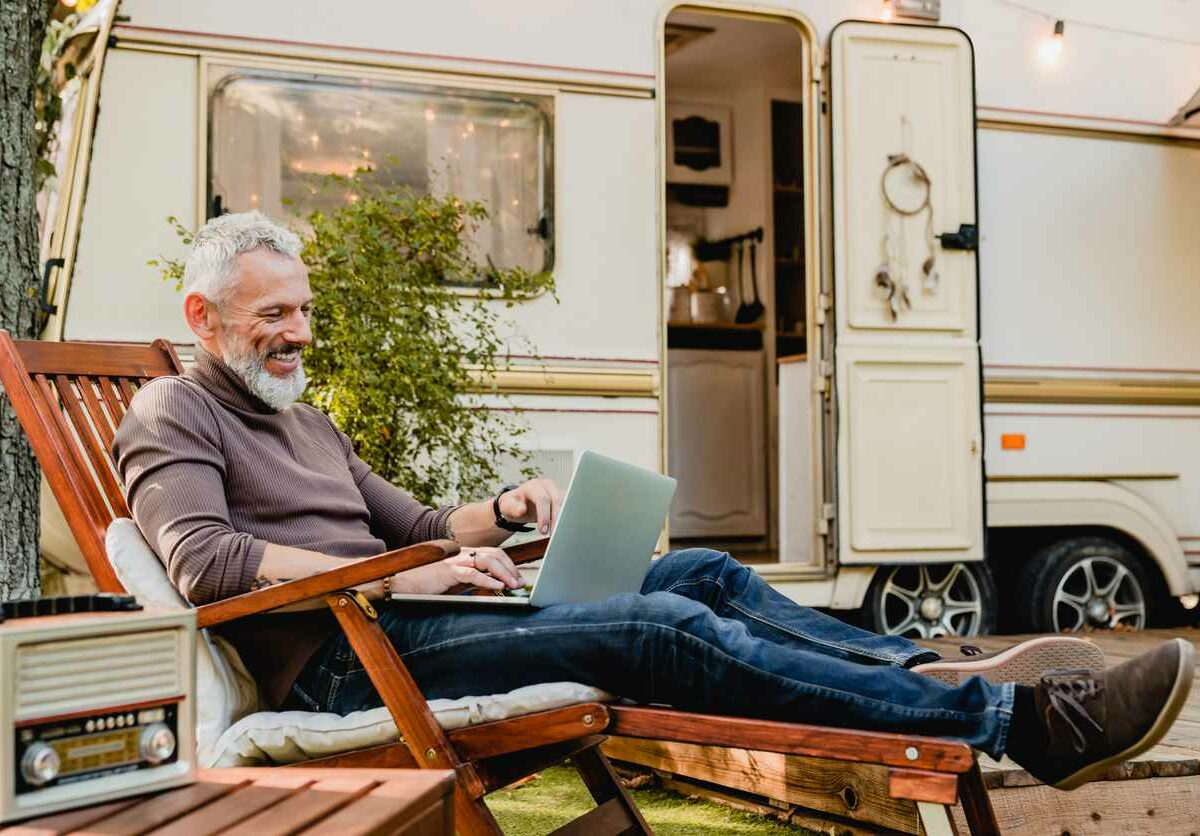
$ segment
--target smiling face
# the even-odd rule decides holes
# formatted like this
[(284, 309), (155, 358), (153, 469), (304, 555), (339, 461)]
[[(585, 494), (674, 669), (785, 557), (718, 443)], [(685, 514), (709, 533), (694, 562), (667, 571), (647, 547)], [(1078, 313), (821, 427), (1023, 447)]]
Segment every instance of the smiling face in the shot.
[(195, 330), (207, 350), (219, 357), (242, 378), (251, 392), (276, 410), (285, 408), (302, 394), (306, 383), (300, 352), (313, 341), (310, 323), (312, 300), (307, 269), (300, 260), (263, 248), (239, 254), (228, 297), (217, 306), (197, 294), (190, 294), (184, 304), (191, 322), (193, 309), (200, 303), (205, 309), (205, 328)]

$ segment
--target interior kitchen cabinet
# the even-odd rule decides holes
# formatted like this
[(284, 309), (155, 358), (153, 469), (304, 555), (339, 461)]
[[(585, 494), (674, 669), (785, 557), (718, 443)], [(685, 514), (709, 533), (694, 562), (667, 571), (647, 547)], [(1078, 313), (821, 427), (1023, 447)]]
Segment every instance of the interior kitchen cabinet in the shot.
[(669, 456), (678, 485), (670, 516), (671, 535), (675, 538), (761, 537), (766, 534), (767, 516), (764, 402), (764, 359), (762, 350), (682, 349), (669, 350)]

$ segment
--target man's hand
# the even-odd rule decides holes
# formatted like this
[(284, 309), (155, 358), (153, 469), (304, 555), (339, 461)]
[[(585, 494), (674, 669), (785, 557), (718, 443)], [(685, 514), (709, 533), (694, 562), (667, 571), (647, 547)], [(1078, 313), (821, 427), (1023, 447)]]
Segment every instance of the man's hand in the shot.
[(550, 533), (563, 500), (564, 493), (553, 480), (545, 478), (535, 478), (503, 494), (499, 500), (499, 507), (502, 515), (509, 521), (527, 523), (536, 522), (538, 532), (545, 535)]
[(417, 594), (442, 594), (463, 583), (487, 589), (519, 588), (525, 584), (518, 570), (503, 550), (492, 547), (467, 547), (455, 555), (441, 561), (401, 572), (395, 575), (392, 587), (394, 591)]

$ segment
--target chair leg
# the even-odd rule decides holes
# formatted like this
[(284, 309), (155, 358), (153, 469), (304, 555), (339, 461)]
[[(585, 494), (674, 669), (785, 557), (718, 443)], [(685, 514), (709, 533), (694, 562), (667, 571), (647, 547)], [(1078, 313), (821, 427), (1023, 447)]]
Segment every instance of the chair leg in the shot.
[(623, 833), (652, 835), (653, 832), (643, 817), (635, 802), (621, 783), (608, 760), (597, 745), (575, 755), (570, 758), (597, 805), (602, 805), (615, 798), (633, 823)]
[(921, 829), (924, 836), (957, 836), (957, 829), (947, 807), (945, 805), (934, 802), (916, 801)]
[(959, 796), (965, 819), (970, 832), (974, 836), (999, 836), (1000, 830), (977, 760), (969, 771), (959, 774)]
[(481, 797), (472, 799), (460, 784), (455, 790), (455, 832), (461, 836), (503, 836), (503, 832), (493, 815)]

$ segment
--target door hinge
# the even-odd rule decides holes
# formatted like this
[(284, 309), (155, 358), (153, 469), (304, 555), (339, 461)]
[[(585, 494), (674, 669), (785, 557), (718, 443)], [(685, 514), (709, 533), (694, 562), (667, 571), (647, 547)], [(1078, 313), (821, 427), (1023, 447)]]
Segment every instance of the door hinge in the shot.
[(828, 535), (831, 523), (835, 518), (835, 505), (832, 503), (823, 503), (821, 509), (821, 515), (817, 522), (817, 533), (821, 535)]
[(822, 292), (818, 294), (817, 305), (815, 313), (817, 326), (826, 324), (827, 318), (827, 313), (832, 307), (832, 299), (830, 294)]

